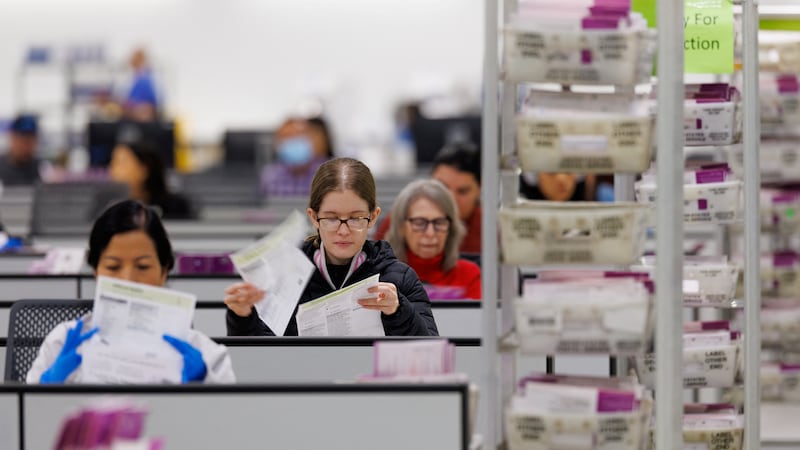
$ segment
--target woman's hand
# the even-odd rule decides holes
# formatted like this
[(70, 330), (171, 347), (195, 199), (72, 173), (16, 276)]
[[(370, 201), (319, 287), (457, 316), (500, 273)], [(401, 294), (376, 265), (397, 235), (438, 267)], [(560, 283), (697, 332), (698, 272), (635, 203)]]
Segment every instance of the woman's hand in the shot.
[(250, 283), (244, 282), (240, 282), (229, 286), (225, 291), (224, 302), (230, 310), (234, 312), (237, 316), (244, 317), (250, 316), (253, 306), (264, 298), (265, 292)]
[(374, 297), (370, 297), (358, 299), (359, 304), (366, 309), (381, 311), (384, 315), (390, 315), (395, 313), (399, 307), (399, 299), (396, 286), (392, 283), (383, 282), (379, 282), (377, 286), (371, 288), (367, 291), (375, 295)]
[(201, 381), (205, 380), (207, 373), (207, 368), (200, 351), (187, 342), (170, 335), (164, 334), (163, 339), (175, 348), (181, 354), (183, 359), (182, 378), (182, 383), (186, 383), (194, 381)]
[(40, 383), (63, 383), (78, 367), (82, 361), (82, 356), (77, 353), (77, 349), (87, 340), (99, 331), (96, 327), (85, 333), (82, 333), (83, 327), (83, 319), (78, 319), (76, 325), (67, 332), (64, 344), (52, 366), (48, 370), (43, 373), (40, 379)]

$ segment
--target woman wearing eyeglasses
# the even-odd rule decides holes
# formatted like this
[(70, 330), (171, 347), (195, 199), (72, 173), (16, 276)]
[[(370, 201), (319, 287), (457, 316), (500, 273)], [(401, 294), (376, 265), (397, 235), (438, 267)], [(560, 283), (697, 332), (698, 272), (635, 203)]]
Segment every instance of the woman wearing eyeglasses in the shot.
[(398, 194), (391, 212), (393, 219), (387, 238), (399, 259), (409, 264), (419, 276), (422, 282), (429, 286), (431, 298), (481, 299), (480, 269), (475, 263), (459, 258), (459, 247), (465, 234), (464, 226), (458, 219), (458, 210), (452, 195), (443, 184), (435, 180), (419, 180), (409, 184)]
[[(367, 240), (368, 229), (374, 226), (381, 210), (377, 205), (375, 181), (369, 169), (362, 162), (348, 158), (338, 158), (322, 163), (312, 181), (307, 213), (318, 233), (304, 243), (302, 249), (315, 265), (316, 269), (297, 304), (303, 304), (379, 273), (380, 283), (369, 291), (373, 295), (357, 301), (365, 309), (380, 311), (385, 334), (400, 336), (437, 336), (438, 332), (431, 310), (428, 296), (418, 277), (408, 265), (397, 259), (388, 242)], [(227, 306), (227, 329), (229, 335), (275, 335), (275, 330), (271, 330), (257, 315), (253, 306), (264, 298), (264, 293), (251, 283), (235, 283), (227, 289), (224, 301)], [(284, 333), (289, 336), (298, 334), (296, 318), (292, 317)]]

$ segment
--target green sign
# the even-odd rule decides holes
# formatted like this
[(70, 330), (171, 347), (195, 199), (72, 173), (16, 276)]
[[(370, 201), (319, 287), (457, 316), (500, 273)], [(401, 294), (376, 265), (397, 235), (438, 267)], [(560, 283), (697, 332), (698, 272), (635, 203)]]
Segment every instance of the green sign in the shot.
[(734, 25), (733, 6), (731, 0), (685, 0), (684, 7), (684, 29), (685, 73), (721, 74), (734, 72)]
[(760, 29), (763, 30), (786, 31), (800, 31), (800, 20), (793, 19), (792, 16), (788, 16), (788, 18), (780, 18), (760, 19)]
[[(731, 0), (684, 0), (684, 23), (685, 73), (709, 73), (713, 74), (732, 73), (734, 69), (734, 30), (733, 5)], [(631, 6), (633, 11), (639, 12), (647, 19), (649, 28), (656, 28), (657, 22), (657, 0), (632, 0)]]
[(632, 0), (631, 5), (631, 10), (640, 13), (647, 21), (649, 28), (656, 28), (657, 10), (657, 5), (656, 0)]

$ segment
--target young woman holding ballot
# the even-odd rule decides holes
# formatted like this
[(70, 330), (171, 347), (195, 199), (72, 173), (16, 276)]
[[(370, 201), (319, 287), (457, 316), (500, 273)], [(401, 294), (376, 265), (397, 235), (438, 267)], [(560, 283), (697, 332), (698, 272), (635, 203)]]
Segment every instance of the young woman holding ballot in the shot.
[[(105, 276), (155, 286), (164, 286), (168, 272), (173, 267), (174, 258), (168, 236), (157, 214), (137, 201), (126, 200), (109, 207), (95, 222), (90, 235), (88, 261), (96, 276)], [(89, 329), (88, 325), (91, 321), (91, 313), (79, 319), (59, 324), (46, 337), (26, 378), (27, 383), (80, 383), (82, 379), (80, 346), (92, 337), (99, 329)], [(188, 342), (168, 335), (162, 337), (183, 356), (182, 382), (233, 383), (235, 379), (230, 358), (225, 347), (217, 344), (200, 332), (190, 329)]]
[[(389, 244), (384, 241), (367, 241), (367, 230), (374, 226), (381, 210), (377, 205), (375, 181), (369, 169), (362, 162), (349, 158), (338, 158), (327, 161), (320, 166), (312, 181), (307, 213), (318, 233), (303, 243), (302, 250), (316, 267), (298, 302), (301, 305), (379, 273), (379, 285), (368, 289), (373, 296), (359, 299), (358, 303), (364, 308), (381, 312), (381, 321), (386, 335), (409, 336), (437, 336), (438, 332), (431, 310), (429, 299), (418, 277), (410, 267), (396, 258)], [(252, 284), (243, 282), (231, 285), (226, 291), (224, 300), (227, 307), (227, 329), (229, 335), (275, 335), (275, 331), (270, 329), (258, 316), (253, 306), (263, 299), (265, 293)], [(283, 335), (298, 335), (296, 309)]]

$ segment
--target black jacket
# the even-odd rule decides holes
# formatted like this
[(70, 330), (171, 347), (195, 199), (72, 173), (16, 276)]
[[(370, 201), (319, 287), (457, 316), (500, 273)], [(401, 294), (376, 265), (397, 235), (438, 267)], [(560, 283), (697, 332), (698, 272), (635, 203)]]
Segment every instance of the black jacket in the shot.
[[(438, 336), (438, 332), (432, 312), (428, 296), (416, 274), (409, 266), (397, 259), (388, 243), (384, 241), (368, 241), (362, 246), (367, 258), (346, 281), (345, 286), (361, 281), (375, 274), (380, 274), (380, 281), (393, 283), (397, 288), (399, 303), (398, 311), (391, 315), (381, 315), (384, 329), (387, 336)], [(254, 309), (248, 317), (241, 317), (228, 310), (226, 319), (228, 336), (271, 336), (275, 334), (258, 316)], [(335, 291), (317, 268), (313, 274), (297, 305), (305, 303)], [(296, 319), (297, 307), (283, 335), (296, 336), (298, 332)], [(306, 242), (302, 249), (311, 260), (316, 249), (312, 242)]]

